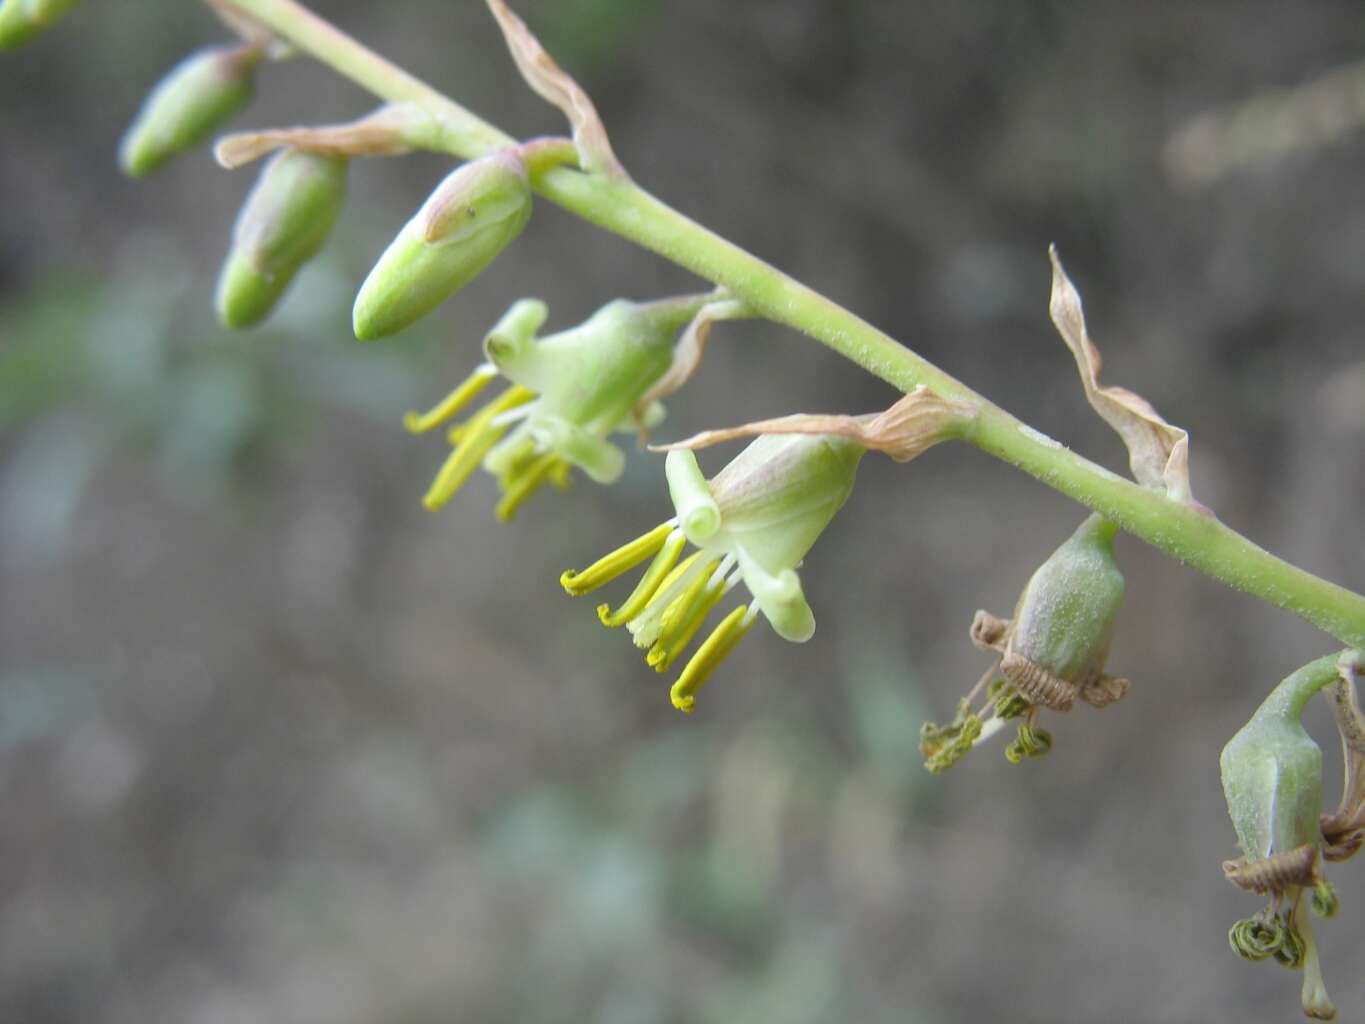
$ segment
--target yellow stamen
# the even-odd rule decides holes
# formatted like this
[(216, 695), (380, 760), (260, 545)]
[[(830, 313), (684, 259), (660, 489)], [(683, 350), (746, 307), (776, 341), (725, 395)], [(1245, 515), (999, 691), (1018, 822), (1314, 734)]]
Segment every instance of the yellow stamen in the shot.
[(642, 649), (649, 649), (657, 638), (661, 624), (662, 617), (688, 581), (687, 576), (704, 552), (698, 551), (678, 564), (664, 580), (647, 606), (636, 618), (627, 623), (635, 645)]
[(519, 385), (508, 389), (493, 402), (488, 404), (469, 420), (459, 443), (449, 456), (423, 500), (424, 506), (430, 510), (438, 509), (450, 500), (479, 465), (483, 457), (508, 429), (509, 425), (495, 425), (491, 422), (499, 413), (525, 403), (534, 397), (534, 393)]
[(717, 667), (729, 654), (752, 626), (754, 619), (747, 616), (748, 607), (742, 604), (727, 615), (695, 653), (671, 688), (670, 697), (674, 707), (688, 714), (693, 710), (696, 695)]
[(525, 470), (518, 474), (498, 503), (495, 510), (498, 520), (509, 521), (513, 519), (517, 511), (545, 480), (559, 460), (558, 456), (553, 453), (547, 453), (531, 462)]
[(719, 581), (712, 587), (712, 578), (720, 559), (715, 559), (705, 566), (703, 571), (686, 590), (664, 613), (658, 638), (645, 660), (659, 672), (663, 672), (673, 663), (694, 637), (710, 611), (725, 593), (724, 580)]
[(531, 437), (524, 436), (516, 439), (510, 438), (491, 451), (485, 460), (485, 467), (499, 478), (501, 488), (505, 492), (514, 488), (517, 476), (537, 460), (536, 443)]
[(549, 479), (552, 485), (561, 492), (566, 491), (571, 487), (573, 482), (571, 473), (572, 465), (566, 461), (560, 460), (553, 468), (550, 473)]
[(470, 376), (434, 407), (426, 413), (408, 412), (404, 418), (404, 427), (412, 433), (419, 434), (428, 431), (448, 421), (478, 396), (496, 375), (496, 371), (486, 364), (477, 368)]
[(600, 605), (597, 610), (601, 623), (609, 628), (621, 626), (641, 612), (650, 603), (677, 562), (687, 542), (684, 534), (679, 530), (675, 530), (668, 537), (637, 586), (624, 603), (613, 613), (607, 604)]
[(577, 596), (587, 593), (609, 582), (653, 556), (660, 550), (675, 528), (672, 524), (664, 523), (600, 559), (581, 572), (570, 570), (563, 573), (560, 578), (561, 584), (570, 595)]

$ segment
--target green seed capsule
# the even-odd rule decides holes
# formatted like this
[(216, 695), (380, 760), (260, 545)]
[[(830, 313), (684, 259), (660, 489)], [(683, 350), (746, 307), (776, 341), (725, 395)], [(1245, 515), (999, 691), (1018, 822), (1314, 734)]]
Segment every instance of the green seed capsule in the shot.
[(390, 336), (419, 320), (474, 278), (520, 233), (529, 219), (532, 203), (525, 168), (513, 153), (495, 153), (462, 166), (442, 182), (384, 252), (361, 287), (353, 312), (354, 335), (364, 341)]
[(141, 178), (160, 167), (179, 154), (196, 146), (247, 105), (254, 91), (254, 71), (263, 56), (258, 46), (236, 46), (203, 50), (187, 58), (170, 71), (148, 96), (135, 120), (123, 137), (120, 149), (120, 163), (126, 174)]
[(0, 49), (15, 48), (30, 41), (48, 28), (78, 2), (78, 0), (0, 0)]
[(1016, 609), (1009, 644), (1002, 663), (1004, 674), (1030, 701), (1063, 710), (1069, 707), (1077, 691), (1101, 677), (1125, 590), (1124, 578), (1115, 561), (1112, 543), (1117, 527), (1096, 514), (1091, 516), (1036, 570), (1022, 593)]
[(347, 163), (344, 158), (284, 150), (269, 161), (241, 210), (234, 231), (233, 244), (219, 280), (216, 303), (221, 321), (230, 328), (247, 328), (262, 321), (272, 310), (302, 265), (321, 250), (345, 202)]

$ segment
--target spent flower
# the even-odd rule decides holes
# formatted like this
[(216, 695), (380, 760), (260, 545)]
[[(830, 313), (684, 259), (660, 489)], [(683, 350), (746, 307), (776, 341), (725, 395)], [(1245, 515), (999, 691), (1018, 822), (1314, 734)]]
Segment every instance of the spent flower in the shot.
[[(940, 773), (1012, 721), (1018, 721), (1016, 739), (1004, 753), (1013, 764), (1049, 753), (1052, 735), (1037, 725), (1041, 710), (1068, 712), (1077, 699), (1100, 708), (1124, 696), (1129, 682), (1103, 672), (1126, 586), (1112, 549), (1117, 526), (1095, 513), (1035, 571), (1022, 592), (1011, 620), (1002, 620), (984, 611), (977, 611), (970, 633), (973, 644), (996, 655), (994, 663), (959, 704), (958, 715), (946, 727), (927, 722), (921, 731), (921, 750), (929, 770)], [(975, 713), (971, 705), (984, 688), (986, 701)]]
[(1304, 1014), (1315, 1019), (1331, 1019), (1336, 1015), (1324, 985), (1311, 916), (1332, 917), (1339, 907), (1335, 890), (1322, 874), (1323, 754), (1300, 721), (1308, 701), (1336, 676), (1337, 662), (1327, 657), (1302, 668), (1280, 683), (1247, 723), (1227, 744), (1219, 757), (1222, 781), (1229, 811), (1243, 855), (1222, 865), (1227, 878), (1242, 888), (1271, 898), (1269, 904), (1254, 917), (1235, 923), (1228, 935), (1233, 950), (1248, 960), (1274, 959), (1288, 968), (1305, 971), (1301, 997)]

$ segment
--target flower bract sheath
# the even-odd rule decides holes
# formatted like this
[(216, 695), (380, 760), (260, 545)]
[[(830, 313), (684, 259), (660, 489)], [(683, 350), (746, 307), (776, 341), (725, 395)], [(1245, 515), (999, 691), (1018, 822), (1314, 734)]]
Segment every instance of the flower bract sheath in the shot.
[(0, 49), (17, 47), (29, 41), (41, 33), (76, 4), (79, 0), (0, 0)]
[(232, 245), (219, 280), (216, 302), (220, 318), (228, 327), (243, 328), (261, 322), (275, 306), (301, 266), (322, 248), (345, 202), (348, 161), (341, 157), (320, 155), (288, 149), (271, 158), (246, 201), (235, 225)]
[(249, 44), (203, 50), (187, 58), (169, 72), (148, 96), (134, 121), (125, 134), (120, 146), (120, 165), (129, 176), (141, 177), (157, 169), (179, 154), (196, 146), (247, 105), (253, 95), (255, 71), (264, 54), (260, 45)]
[(532, 197), (524, 165), (513, 152), (497, 152), (465, 164), (447, 177), (393, 240), (365, 279), (353, 307), (353, 325), (356, 338), (370, 340), (387, 337), (421, 319), (479, 274), (523, 230), (531, 215)]
[[(804, 643), (816, 629), (813, 614), (805, 599), (796, 569), (851, 492), (859, 462), (866, 449), (856, 442), (834, 435), (761, 435), (714, 478), (706, 481), (691, 450), (670, 451), (665, 470), (676, 516), (582, 571), (564, 573), (560, 581), (571, 596), (588, 593), (648, 560), (649, 565), (635, 589), (620, 606), (599, 605), (598, 616), (606, 627), (625, 626), (655, 671), (664, 672), (684, 653), (710, 614), (732, 588), (742, 581), (753, 599), (730, 610), (689, 659), (671, 689), (671, 701), (679, 710), (692, 711), (697, 693), (761, 613), (783, 639)], [(697, 550), (684, 558), (688, 544)]]
[(407, 428), (417, 434), (447, 423), (475, 401), (495, 378), (502, 377), (512, 385), (448, 434), (454, 449), (423, 502), (433, 510), (448, 501), (481, 464), (498, 479), (502, 495), (496, 512), (506, 520), (545, 482), (567, 485), (571, 468), (577, 468), (598, 483), (613, 483), (623, 472), (625, 453), (607, 438), (615, 432), (635, 433), (661, 419), (663, 408), (655, 403), (640, 423), (633, 412), (640, 398), (671, 366), (675, 337), (707, 299), (699, 294), (642, 303), (616, 299), (577, 327), (539, 339), (535, 336), (548, 317), (545, 303), (526, 299), (514, 304), (484, 340), (486, 362), (430, 412), (406, 417)]

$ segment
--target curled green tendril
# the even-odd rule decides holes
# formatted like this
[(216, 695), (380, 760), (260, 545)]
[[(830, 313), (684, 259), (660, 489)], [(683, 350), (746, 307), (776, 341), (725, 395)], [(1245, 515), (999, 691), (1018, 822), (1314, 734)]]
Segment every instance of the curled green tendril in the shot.
[(1028, 711), (1030, 704), (1028, 700), (1016, 691), (995, 704), (997, 717), (1007, 720), (1019, 717)]
[(1052, 749), (1052, 735), (1046, 730), (1022, 723), (1018, 728), (1017, 739), (1005, 749), (1005, 757), (1013, 764), (1020, 764), (1023, 759), (1044, 756)]
[(948, 726), (940, 726), (931, 722), (925, 722), (920, 731), (920, 753), (926, 757), (925, 768), (935, 775), (947, 770), (967, 753), (981, 733), (983, 723), (979, 717), (968, 712), (965, 702), (960, 706), (958, 717)]
[(1307, 950), (1307, 946), (1302, 937), (1287, 918), (1283, 918), (1282, 926), (1284, 930), (1284, 937), (1281, 944), (1274, 954), (1276, 961), (1287, 968), (1293, 970), (1298, 970), (1303, 966)]
[(1337, 894), (1334, 886), (1326, 880), (1318, 882), (1310, 896), (1310, 908), (1315, 915), (1324, 918), (1330, 918), (1336, 915), (1339, 905)]
[(1287, 929), (1283, 921), (1275, 915), (1262, 913), (1250, 918), (1237, 921), (1228, 932), (1229, 943), (1233, 951), (1246, 960), (1256, 962), (1278, 954), (1285, 940)]

